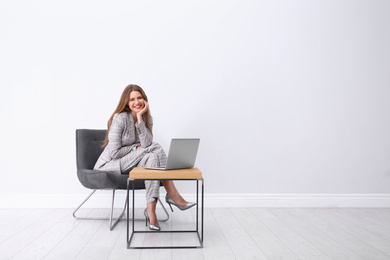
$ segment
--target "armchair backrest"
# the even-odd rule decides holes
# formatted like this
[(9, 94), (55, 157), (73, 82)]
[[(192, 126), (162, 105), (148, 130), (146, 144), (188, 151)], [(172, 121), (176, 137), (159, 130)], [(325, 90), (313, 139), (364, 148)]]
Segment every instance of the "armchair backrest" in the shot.
[(92, 170), (96, 162), (103, 150), (101, 146), (105, 140), (106, 130), (88, 129), (76, 129), (76, 151), (77, 169), (88, 169)]

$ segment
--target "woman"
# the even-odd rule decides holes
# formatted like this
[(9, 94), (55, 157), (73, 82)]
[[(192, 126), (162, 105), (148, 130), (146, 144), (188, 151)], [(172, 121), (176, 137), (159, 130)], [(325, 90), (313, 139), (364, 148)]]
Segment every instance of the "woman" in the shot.
[[(123, 92), (117, 107), (108, 122), (108, 128), (105, 140), (103, 146), (104, 150), (93, 168), (97, 170), (111, 171), (120, 174), (128, 174), (131, 169), (135, 167), (164, 167), (166, 163), (167, 157), (161, 146), (157, 143), (153, 142), (152, 127), (153, 129), (153, 121), (150, 114), (148, 100), (146, 95), (142, 88), (136, 85), (128, 85)], [(147, 207), (144, 212), (146, 220), (149, 221), (149, 229), (159, 231), (160, 227), (158, 223), (155, 210), (159, 193), (160, 181), (145, 181)], [(183, 211), (192, 207), (197, 203), (190, 203), (184, 200), (175, 187), (173, 181), (167, 180), (162, 183), (167, 191), (166, 200), (172, 211), (171, 203)]]

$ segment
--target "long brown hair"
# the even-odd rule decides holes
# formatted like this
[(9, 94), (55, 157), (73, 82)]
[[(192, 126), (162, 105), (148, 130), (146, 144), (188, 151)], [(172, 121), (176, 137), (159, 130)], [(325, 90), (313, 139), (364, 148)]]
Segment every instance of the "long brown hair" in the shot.
[[(130, 94), (133, 91), (138, 91), (146, 102), (148, 102), (147, 96), (146, 95), (142, 88), (137, 85), (133, 84), (131, 84), (126, 87), (122, 93), (121, 97), (117, 106), (115, 110), (109, 119), (107, 125), (108, 128), (104, 142), (102, 146), (103, 148), (107, 146), (109, 140), (108, 139), (108, 133), (109, 133), (113, 118), (115, 115), (121, 113), (125, 111), (127, 112), (131, 112), (131, 110), (129, 106), (128, 107), (129, 102)], [(149, 126), (149, 123), (151, 119), (150, 109), (148, 109), (146, 113), (143, 116), (143, 120), (145, 121), (146, 127), (150, 130), (148, 131), (152, 132)]]

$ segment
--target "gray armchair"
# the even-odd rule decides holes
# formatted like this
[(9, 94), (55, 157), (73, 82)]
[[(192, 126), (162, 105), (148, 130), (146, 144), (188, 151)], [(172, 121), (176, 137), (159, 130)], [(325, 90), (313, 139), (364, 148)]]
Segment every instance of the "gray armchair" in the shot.
[[(115, 190), (127, 190), (127, 182), (129, 175), (127, 174), (123, 174), (119, 175), (112, 172), (93, 170), (93, 168), (98, 158), (104, 149), (101, 146), (105, 140), (106, 130), (87, 129), (76, 129), (76, 148), (77, 170), (77, 175), (79, 180), (84, 187), (93, 190), (91, 194), (77, 207), (73, 213), (74, 218), (79, 219), (84, 219), (99, 220), (97, 219), (109, 220), (109, 227), (111, 231), (122, 218), (126, 209), (126, 203), (129, 198), (127, 196), (123, 210), (118, 218), (113, 218), (113, 214), (115, 194)], [(84, 204), (97, 190), (113, 190), (111, 210), (109, 218), (89, 218), (76, 216), (76, 213)], [(144, 180), (135, 180), (135, 189), (145, 189)], [(166, 219), (160, 221), (167, 221), (169, 217), (168, 213), (161, 201), (159, 201), (166, 215)], [(113, 220), (116, 222), (112, 223)]]

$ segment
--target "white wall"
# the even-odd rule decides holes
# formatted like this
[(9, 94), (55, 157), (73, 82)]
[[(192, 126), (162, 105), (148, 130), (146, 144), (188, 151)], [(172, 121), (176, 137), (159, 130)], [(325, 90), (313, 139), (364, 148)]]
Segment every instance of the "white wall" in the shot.
[[(148, 94), (155, 123), (155, 138), (167, 151), (171, 137), (201, 137), (197, 166), (203, 171), (206, 181), (206, 194), (222, 195), (301, 194), (390, 194), (390, 15), (390, 1), (229, 1), (63, 1), (0, 1), (0, 101), (1, 171), (0, 192), (3, 206), (8, 204), (4, 200), (26, 194), (30, 196), (63, 196), (87, 193), (76, 178), (75, 153), (75, 128), (105, 128), (108, 118), (115, 108), (124, 87), (130, 83), (140, 84)], [(184, 193), (189, 193), (189, 188), (183, 184), (180, 189)]]

